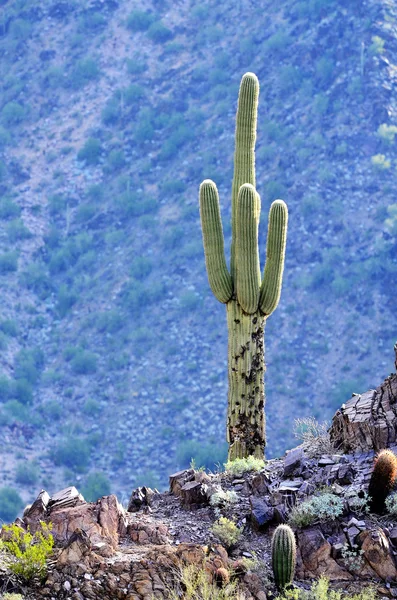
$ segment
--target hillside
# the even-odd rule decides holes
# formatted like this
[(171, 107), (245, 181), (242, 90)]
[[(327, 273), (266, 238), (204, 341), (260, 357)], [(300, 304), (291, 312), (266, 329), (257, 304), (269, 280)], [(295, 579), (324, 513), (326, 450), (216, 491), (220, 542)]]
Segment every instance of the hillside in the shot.
[(293, 419), (301, 415), (327, 419), (352, 394), (376, 386), (392, 370), (392, 347), (396, 337), (394, 285), (397, 271), (395, 189), (397, 113), (396, 90), (397, 10), (392, 2), (325, 0), (265, 2), (164, 1), (98, 0), (65, 1), (3, 0), (0, 28), (0, 51), (3, 83), (0, 100), (1, 190), (0, 280), (3, 310), (0, 322), (1, 365), (0, 392), (2, 430), (0, 464), (4, 484), (17, 489), (26, 502), (42, 487), (52, 491), (77, 483), (86, 496), (112, 491), (124, 500), (139, 483), (164, 488), (169, 473), (188, 465), (191, 456), (206, 467), (223, 460), (227, 385), (226, 356), (227, 335), (224, 309), (210, 293), (205, 270), (198, 210), (198, 187), (203, 178), (213, 178), (220, 191), (227, 247), (230, 241), (230, 200), (236, 102), (239, 82), (244, 71), (256, 72), (261, 84), (257, 153), (257, 186), (262, 198), (261, 252), (264, 257), (268, 206), (278, 196), (289, 205), (290, 219), (284, 283), (280, 305), (267, 324), (265, 334), (268, 456), (279, 456), (292, 442)]

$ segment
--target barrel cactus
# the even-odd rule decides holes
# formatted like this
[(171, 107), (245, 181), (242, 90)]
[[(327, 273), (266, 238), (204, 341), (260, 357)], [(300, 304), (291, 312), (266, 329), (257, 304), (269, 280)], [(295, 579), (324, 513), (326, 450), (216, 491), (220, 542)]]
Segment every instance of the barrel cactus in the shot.
[(370, 498), (370, 511), (380, 514), (385, 511), (385, 501), (387, 497), (392, 490), (397, 476), (397, 456), (390, 450), (382, 450), (378, 455), (375, 460), (374, 466), (369, 483), (368, 494)]
[(296, 545), (294, 533), (288, 525), (279, 525), (274, 532), (272, 539), (272, 567), (276, 585), (279, 590), (283, 589), (288, 585), (292, 583), (294, 577), (296, 561)]
[(258, 230), (260, 214), (260, 197), (255, 188), (255, 150), (259, 81), (253, 73), (246, 73), (241, 80), (236, 121), (236, 135), (232, 192), (232, 232), (230, 273), (226, 264), (223, 233), (217, 187), (213, 181), (205, 180), (200, 187), (200, 210), (206, 266), (210, 286), (216, 298), (226, 305), (229, 336), (228, 349), (228, 384), (227, 440), (229, 444), (229, 460), (253, 456), (263, 459), (266, 442), (264, 406), (265, 402), (264, 385), (264, 328), (266, 319), (277, 307), (281, 291), (285, 251), (288, 215), (287, 206), (282, 200), (275, 200), (271, 206), (269, 216), (266, 261), (263, 277), (261, 277), (258, 243)]

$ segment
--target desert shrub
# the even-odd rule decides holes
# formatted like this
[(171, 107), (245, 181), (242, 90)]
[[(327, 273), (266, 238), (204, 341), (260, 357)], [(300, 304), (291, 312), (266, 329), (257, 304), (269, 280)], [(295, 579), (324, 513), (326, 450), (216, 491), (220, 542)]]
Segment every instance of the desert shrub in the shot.
[(84, 145), (80, 150), (77, 155), (78, 161), (85, 161), (89, 165), (94, 165), (98, 164), (102, 152), (101, 141), (95, 138), (88, 138)]
[(26, 109), (22, 105), (15, 101), (11, 101), (4, 105), (1, 111), (0, 116), (0, 120), (2, 124), (6, 127), (11, 127), (19, 124), (25, 119), (26, 115)]
[(127, 70), (130, 75), (137, 75), (142, 73), (147, 69), (147, 65), (144, 60), (143, 60), (138, 57), (135, 58), (126, 60)]
[(97, 355), (90, 351), (79, 349), (76, 353), (71, 360), (71, 367), (74, 374), (81, 375), (87, 375), (95, 373), (97, 370)]
[(26, 462), (20, 463), (17, 467), (15, 477), (16, 482), (22, 485), (33, 485), (37, 483), (39, 475), (38, 467), (36, 463), (32, 462)]
[(0, 199), (0, 219), (7, 219), (13, 217), (18, 217), (21, 211), (20, 207), (8, 197), (4, 197)]
[(137, 193), (126, 191), (115, 198), (115, 208), (123, 217), (134, 217), (143, 215), (155, 211), (157, 207), (156, 200), (149, 198), (144, 198)]
[(98, 314), (95, 324), (99, 332), (115, 333), (121, 329), (124, 325), (125, 321), (122, 315), (116, 311), (106, 311)]
[(89, 416), (94, 417), (100, 414), (102, 409), (101, 408), (101, 404), (97, 401), (91, 398), (86, 400), (82, 408), (82, 409), (84, 413), (85, 414)]
[(230, 581), (230, 575), (226, 572), (225, 580), (220, 586), (210, 578), (208, 570), (205, 568), (205, 564), (201, 565), (190, 564), (180, 568), (177, 573), (176, 580), (173, 587), (167, 590), (167, 600), (178, 600), (182, 598), (185, 600), (244, 600), (244, 596), (238, 592), (237, 581)]
[(53, 284), (43, 265), (35, 263), (31, 263), (22, 274), (21, 272), (20, 279), (22, 285), (33, 291), (42, 299), (46, 298), (53, 292)]
[(289, 35), (283, 31), (279, 31), (268, 38), (264, 44), (264, 48), (265, 52), (274, 54), (279, 53), (283, 54), (287, 52), (292, 41)]
[(153, 266), (152, 260), (146, 257), (136, 257), (132, 262), (130, 268), (130, 275), (134, 278), (140, 281), (144, 279), (149, 275), (152, 270)]
[(375, 169), (382, 171), (388, 170), (391, 166), (391, 161), (383, 154), (376, 154), (371, 157), (371, 162)]
[(397, 126), (393, 125), (388, 125), (384, 123), (378, 127), (377, 134), (381, 140), (387, 143), (387, 144), (391, 144), (394, 142), (395, 136), (397, 133)]
[[(21, 406), (21, 411), (18, 411), (18, 417), (20, 412), (24, 412), (20, 416), (22, 421), (22, 417), (26, 413), (26, 409), (21, 405), (30, 405), (33, 401), (33, 391), (31, 383), (25, 379), (19, 379), (12, 382), (12, 396), (15, 400), (17, 407)], [(16, 412), (13, 416), (17, 416)]]
[(95, 33), (103, 30), (106, 25), (106, 19), (101, 13), (97, 12), (86, 12), (78, 21), (77, 29), (81, 33)]
[(228, 490), (226, 491), (221, 488), (219, 488), (212, 494), (210, 498), (210, 502), (211, 506), (216, 507), (224, 507), (228, 505), (236, 503), (238, 500), (238, 496), (236, 492), (232, 490), (230, 491)]
[(133, 105), (135, 106), (137, 102), (145, 97), (145, 91), (143, 87), (137, 84), (133, 84), (128, 87), (124, 89), (119, 91), (119, 98), (122, 94), (126, 105)]
[(265, 463), (262, 459), (256, 458), (254, 456), (250, 456), (246, 458), (239, 458), (232, 461), (228, 461), (225, 465), (225, 471), (235, 476), (240, 476), (248, 472), (259, 471), (265, 468)]
[(12, 337), (16, 337), (18, 334), (18, 326), (16, 322), (12, 319), (6, 319), (2, 321), (0, 321), (0, 331), (7, 335), (8, 336)]
[(134, 32), (139, 31), (146, 31), (158, 18), (153, 13), (146, 11), (137, 10), (133, 10), (127, 18), (126, 24), (129, 29)]
[(57, 421), (60, 419), (63, 413), (63, 409), (61, 403), (55, 400), (48, 400), (45, 404), (41, 405), (40, 410), (44, 417), (47, 417), (52, 420)]
[(44, 354), (40, 348), (36, 347), (31, 349), (23, 349), (16, 354), (14, 373), (16, 379), (21, 379), (33, 384), (37, 383), (44, 365)]
[(86, 468), (88, 464), (90, 455), (90, 445), (84, 440), (76, 437), (72, 437), (59, 442), (51, 454), (52, 459), (57, 466), (62, 465), (73, 469), (82, 470)]
[(292, 509), (288, 519), (289, 523), (296, 527), (305, 527), (315, 522), (321, 522), (333, 520), (343, 513), (343, 500), (334, 494), (327, 492), (317, 496), (314, 496), (310, 499), (299, 504)]
[(347, 494), (346, 496), (349, 506), (351, 510), (360, 514), (368, 514), (370, 510), (370, 498), (367, 492), (361, 491), (358, 493), (354, 491)]
[(8, 274), (17, 270), (18, 266), (18, 254), (15, 250), (10, 252), (7, 252), (0, 255), (0, 275)]
[(15, 242), (26, 239), (29, 239), (32, 235), (29, 229), (26, 227), (21, 219), (16, 219), (11, 221), (7, 227), (7, 234), (10, 241), (14, 243)]
[(51, 531), (51, 523), (40, 522), (40, 529), (37, 530), (34, 535), (15, 524), (8, 526), (3, 526), (3, 530), (8, 534), (6, 540), (2, 543), (7, 552), (11, 554), (15, 559), (9, 562), (9, 567), (11, 571), (27, 582), (36, 577), (43, 579), (47, 574), (46, 562), (52, 552), (54, 541)]
[(57, 300), (56, 309), (58, 314), (60, 318), (64, 318), (77, 301), (78, 297), (76, 293), (68, 286), (64, 284), (62, 284), (59, 289), (57, 295)]
[(10, 522), (14, 520), (24, 505), (24, 503), (22, 499), (18, 493), (14, 488), (7, 486), (0, 488), (0, 519), (7, 522)]
[(328, 422), (319, 423), (314, 417), (307, 417), (303, 418), (299, 418), (294, 420), (294, 436), (302, 441), (306, 452), (312, 457), (324, 454), (332, 454), (336, 452), (331, 443), (328, 432), (329, 426)]
[(172, 31), (165, 26), (161, 21), (154, 21), (150, 26), (147, 31), (147, 35), (153, 42), (158, 43), (163, 43), (169, 40), (173, 37)]
[(238, 543), (242, 533), (242, 529), (237, 527), (235, 523), (229, 519), (225, 517), (220, 517), (220, 519), (214, 523), (211, 529), (212, 532), (220, 541), (226, 548), (230, 548)]
[(75, 65), (66, 82), (67, 86), (75, 90), (79, 90), (90, 82), (99, 78), (100, 72), (99, 68), (96, 62), (92, 58), (79, 60)]
[(372, 39), (372, 43), (369, 47), (368, 50), (368, 54), (373, 56), (376, 55), (380, 55), (384, 53), (384, 48), (385, 42), (381, 37), (377, 36), (372, 36), (371, 41)]
[(322, 576), (311, 584), (311, 589), (307, 590), (295, 588), (287, 590), (284, 590), (282, 596), (278, 596), (275, 600), (376, 600), (377, 594), (373, 587), (366, 587), (356, 594), (351, 595), (347, 595), (340, 591), (329, 589), (329, 580)]
[(99, 472), (95, 472), (88, 475), (87, 479), (82, 487), (82, 493), (85, 499), (90, 502), (95, 502), (99, 498), (110, 494), (110, 481), (104, 473)]
[(179, 298), (180, 306), (183, 311), (196, 311), (202, 304), (202, 298), (195, 292), (189, 290), (181, 294)]

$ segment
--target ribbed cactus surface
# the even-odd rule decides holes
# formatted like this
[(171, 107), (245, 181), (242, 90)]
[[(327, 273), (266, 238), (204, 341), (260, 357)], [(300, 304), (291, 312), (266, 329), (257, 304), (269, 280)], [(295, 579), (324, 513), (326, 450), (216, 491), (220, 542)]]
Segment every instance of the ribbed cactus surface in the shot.
[(262, 278), (259, 257), (258, 234), (261, 204), (259, 195), (255, 187), (255, 149), (259, 84), (257, 77), (252, 73), (246, 73), (241, 80), (236, 121), (236, 135), (232, 192), (232, 232), (230, 273), (226, 263), (218, 192), (214, 182), (206, 180), (200, 185), (200, 211), (207, 272), (210, 286), (216, 298), (226, 304), (229, 335), (228, 352), (228, 406), (227, 439), (229, 443), (229, 460), (254, 455), (263, 459), (265, 446), (264, 389), (264, 330), (265, 320), (276, 308), (280, 297), (284, 264), (288, 214), (286, 203), (276, 199), (270, 207), (265, 268)]
[(272, 539), (272, 567), (277, 588), (281, 590), (293, 581), (295, 571), (296, 559), (296, 543), (294, 533), (288, 525), (279, 525), (274, 532)]
[(375, 460), (374, 467), (371, 476), (368, 490), (368, 494), (370, 498), (370, 507), (371, 511), (380, 514), (384, 512), (385, 508), (385, 501), (387, 497), (392, 490), (397, 476), (397, 457), (391, 450), (382, 450)]

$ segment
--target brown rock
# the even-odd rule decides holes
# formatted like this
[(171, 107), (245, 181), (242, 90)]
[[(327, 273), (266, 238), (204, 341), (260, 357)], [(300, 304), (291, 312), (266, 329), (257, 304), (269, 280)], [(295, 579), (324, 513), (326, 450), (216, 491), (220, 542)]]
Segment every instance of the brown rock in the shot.
[(397, 443), (397, 374), (392, 374), (377, 388), (361, 394), (355, 394), (336, 412), (329, 431), (331, 441), (335, 448), (346, 452), (360, 451), (365, 452), (371, 450), (378, 451)]
[(379, 528), (376, 529), (363, 531), (359, 534), (358, 539), (364, 552), (363, 556), (371, 567), (381, 579), (395, 579), (397, 576), (397, 572), (389, 542), (384, 532)]
[(142, 522), (133, 522), (128, 526), (127, 531), (133, 542), (143, 545), (153, 544), (156, 545), (163, 545), (169, 542), (167, 526), (158, 522), (154, 523)]
[(194, 478), (194, 471), (195, 470), (191, 469), (180, 471), (175, 473), (169, 477), (169, 482), (170, 490), (174, 495), (179, 496), (181, 495), (181, 489), (188, 481), (192, 481)]
[(297, 561), (297, 576), (303, 578), (315, 578), (321, 576), (322, 574), (331, 579), (338, 580), (352, 580), (352, 575), (340, 566), (332, 557), (332, 549), (331, 545), (324, 537), (320, 529), (314, 528), (312, 529), (306, 529), (297, 531), (297, 545), (300, 560)]
[(209, 502), (208, 497), (206, 493), (206, 484), (199, 482), (194, 481), (186, 483), (181, 489), (180, 494), (184, 506), (189, 506), (201, 504), (206, 504)]

